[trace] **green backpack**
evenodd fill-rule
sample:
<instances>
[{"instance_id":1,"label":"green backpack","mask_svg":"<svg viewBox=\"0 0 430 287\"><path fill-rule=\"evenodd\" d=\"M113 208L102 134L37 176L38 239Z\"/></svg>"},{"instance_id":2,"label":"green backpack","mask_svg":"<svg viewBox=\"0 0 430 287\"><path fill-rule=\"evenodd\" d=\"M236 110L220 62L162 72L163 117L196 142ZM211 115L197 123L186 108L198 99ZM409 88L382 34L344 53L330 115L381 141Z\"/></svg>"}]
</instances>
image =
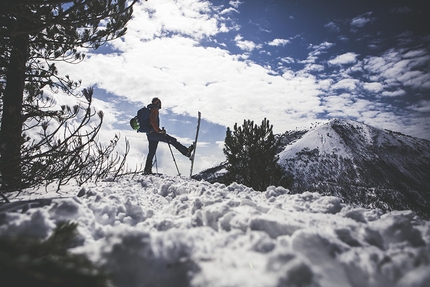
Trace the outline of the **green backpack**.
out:
<instances>
[{"instance_id":1,"label":"green backpack","mask_svg":"<svg viewBox=\"0 0 430 287\"><path fill-rule=\"evenodd\" d=\"M133 130L138 130L140 126L139 127L139 123L136 115L135 117L133 117L130 121L130 125Z\"/></svg>"}]
</instances>

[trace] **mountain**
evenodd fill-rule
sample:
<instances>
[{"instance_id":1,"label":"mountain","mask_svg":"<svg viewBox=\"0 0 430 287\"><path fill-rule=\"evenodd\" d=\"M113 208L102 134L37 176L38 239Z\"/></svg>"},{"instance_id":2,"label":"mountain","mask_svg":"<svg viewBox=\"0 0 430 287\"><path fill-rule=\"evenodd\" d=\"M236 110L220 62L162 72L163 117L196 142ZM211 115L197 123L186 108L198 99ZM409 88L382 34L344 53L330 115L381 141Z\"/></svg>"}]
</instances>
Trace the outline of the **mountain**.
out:
<instances>
[{"instance_id":1,"label":"mountain","mask_svg":"<svg viewBox=\"0 0 430 287\"><path fill-rule=\"evenodd\" d=\"M350 120L334 119L326 123L319 125L308 131L298 138L287 144L279 156L279 163L285 167L286 171L294 176L294 182L291 189L295 192L312 191L338 196L351 204L386 210L410 209L425 217L429 217L428 204L430 200L430 142L426 140L412 137L396 132L376 128L365 124Z\"/></svg>"},{"instance_id":2,"label":"mountain","mask_svg":"<svg viewBox=\"0 0 430 287\"><path fill-rule=\"evenodd\" d=\"M334 195L339 197L348 204L370 208L379 208L385 211L411 209L424 218L430 218L430 211L428 207L430 203L430 141L409 136L396 132L380 129L351 120L335 119L316 125L308 130L286 132L281 137L281 144L279 156L279 162L295 179L290 189L292 193L301 193L306 191L317 192L327 195ZM212 175L212 179L223 180L219 174L216 176Z\"/></svg>"}]
</instances>

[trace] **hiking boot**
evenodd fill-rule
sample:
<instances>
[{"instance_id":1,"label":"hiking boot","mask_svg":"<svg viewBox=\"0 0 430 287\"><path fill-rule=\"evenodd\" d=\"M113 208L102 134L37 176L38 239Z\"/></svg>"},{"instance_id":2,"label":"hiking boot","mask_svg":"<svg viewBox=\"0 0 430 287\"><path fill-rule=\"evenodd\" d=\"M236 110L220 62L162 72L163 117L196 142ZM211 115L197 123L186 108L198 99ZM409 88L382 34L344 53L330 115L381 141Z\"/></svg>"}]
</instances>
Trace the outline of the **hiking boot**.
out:
<instances>
[{"instance_id":1,"label":"hiking boot","mask_svg":"<svg viewBox=\"0 0 430 287\"><path fill-rule=\"evenodd\" d=\"M189 146L187 152L185 156L189 158L191 157L192 153L192 152L194 149L194 144L193 144Z\"/></svg>"}]
</instances>

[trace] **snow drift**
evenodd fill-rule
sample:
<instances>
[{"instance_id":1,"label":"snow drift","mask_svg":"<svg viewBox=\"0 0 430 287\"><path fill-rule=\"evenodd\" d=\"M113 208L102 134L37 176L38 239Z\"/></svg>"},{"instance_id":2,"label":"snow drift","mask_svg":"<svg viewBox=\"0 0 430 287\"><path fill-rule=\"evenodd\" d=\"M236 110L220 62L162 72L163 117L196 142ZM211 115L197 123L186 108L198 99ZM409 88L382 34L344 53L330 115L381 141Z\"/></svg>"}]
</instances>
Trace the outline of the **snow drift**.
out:
<instances>
[{"instance_id":1,"label":"snow drift","mask_svg":"<svg viewBox=\"0 0 430 287\"><path fill-rule=\"evenodd\" d=\"M338 197L321 195L317 193L289 194L289 190L279 187L269 187L265 192L259 192L238 184L226 185L166 176L122 177L118 182L102 182L96 185L68 186L68 191L63 190L58 198L31 200L31 196L22 196L26 201L0 204L0 236L32 236L46 239L60 221L77 222L80 235L72 252L86 254L95 262L105 267L113 276L114 285L123 287L146 286L337 286L430 286L430 223L416 216L412 211L399 211L383 214L380 210L357 208L343 204ZM44 197L53 196L47 192Z\"/></svg>"}]
</instances>

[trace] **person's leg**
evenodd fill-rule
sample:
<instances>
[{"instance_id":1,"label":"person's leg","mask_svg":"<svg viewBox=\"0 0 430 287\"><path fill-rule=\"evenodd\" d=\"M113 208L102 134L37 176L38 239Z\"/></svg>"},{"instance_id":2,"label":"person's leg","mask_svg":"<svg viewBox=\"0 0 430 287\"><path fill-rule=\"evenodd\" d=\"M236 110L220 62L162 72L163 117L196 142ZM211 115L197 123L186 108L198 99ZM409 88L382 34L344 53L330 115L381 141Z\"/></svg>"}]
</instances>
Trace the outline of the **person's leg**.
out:
<instances>
[{"instance_id":1,"label":"person's leg","mask_svg":"<svg viewBox=\"0 0 430 287\"><path fill-rule=\"evenodd\" d=\"M182 154L186 156L187 156L188 150L188 148L183 145L179 142L178 143L177 139L171 136L166 134L166 142L172 145Z\"/></svg>"},{"instance_id":2,"label":"person's leg","mask_svg":"<svg viewBox=\"0 0 430 287\"><path fill-rule=\"evenodd\" d=\"M148 136L149 147L149 151L147 157L145 166L144 171L145 174L151 174L152 172L153 159L155 155L158 145L158 141L150 140Z\"/></svg>"},{"instance_id":3,"label":"person's leg","mask_svg":"<svg viewBox=\"0 0 430 287\"><path fill-rule=\"evenodd\" d=\"M152 133L148 134L148 140L165 142L174 146L179 152L185 156L189 156L190 150L192 150L192 146L188 148L177 141L177 139L167 134L155 133Z\"/></svg>"}]
</instances>

